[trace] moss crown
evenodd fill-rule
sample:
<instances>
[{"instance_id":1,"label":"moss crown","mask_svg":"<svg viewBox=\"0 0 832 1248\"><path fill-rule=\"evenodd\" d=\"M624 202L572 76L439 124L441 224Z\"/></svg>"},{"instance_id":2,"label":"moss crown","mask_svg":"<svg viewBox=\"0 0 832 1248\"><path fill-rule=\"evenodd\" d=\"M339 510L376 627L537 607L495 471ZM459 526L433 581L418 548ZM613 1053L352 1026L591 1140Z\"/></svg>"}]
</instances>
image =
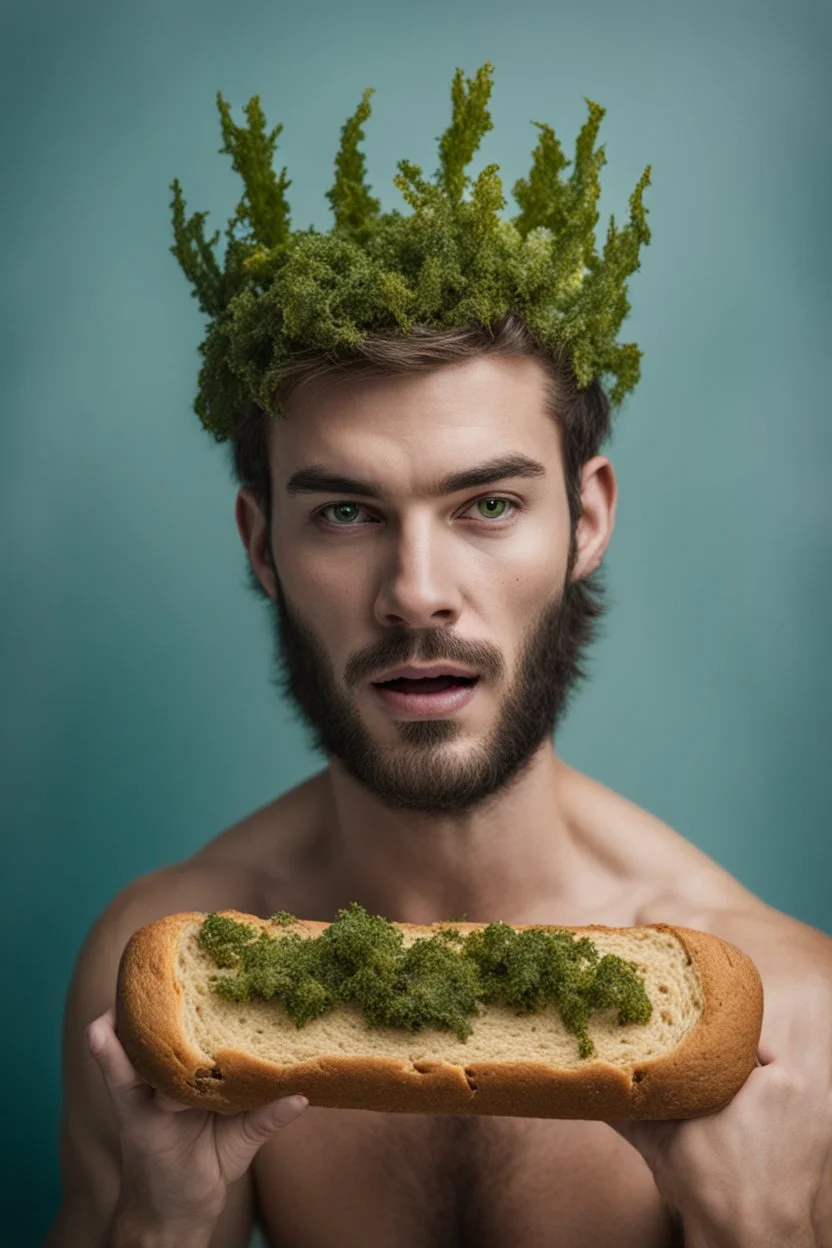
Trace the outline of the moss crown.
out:
<instances>
[{"instance_id":1,"label":"moss crown","mask_svg":"<svg viewBox=\"0 0 832 1248\"><path fill-rule=\"evenodd\" d=\"M205 211L187 217L180 182L171 182L175 255L210 323L199 349L203 359L194 411L219 443L229 438L251 399L271 416L280 415L274 395L285 365L291 358L315 352L344 356L370 334L410 332L414 326L451 327L474 321L490 328L510 310L519 313L543 348L567 353L581 389L606 373L615 377L609 401L616 408L639 381L642 350L634 343L615 343L619 328L630 309L625 279L639 268L639 250L651 237L641 197L652 172L648 164L630 198L630 221L619 230L612 215L601 258L596 254L594 233L604 148L593 150L604 109L587 98L589 115L577 138L573 171L565 181L559 175L569 164L550 125L534 122L540 133L529 175L516 181L512 192L521 211L509 221L498 215L506 203L497 164L488 164L472 184L465 170L492 123L488 109L493 65L485 63L470 80L457 68L452 84L452 121L438 142L440 163L432 182L425 179L419 166L400 159L393 182L413 212L383 211L366 184L362 125L370 117L372 88L366 89L353 116L343 125L329 200L335 222L329 231L291 230L285 167L277 177L271 161L282 124L268 132L257 94L245 106L248 126L235 125L228 102L217 92L225 152L244 182L244 193L225 231L227 244L222 268L215 253L220 231L205 239Z\"/></svg>"}]
</instances>

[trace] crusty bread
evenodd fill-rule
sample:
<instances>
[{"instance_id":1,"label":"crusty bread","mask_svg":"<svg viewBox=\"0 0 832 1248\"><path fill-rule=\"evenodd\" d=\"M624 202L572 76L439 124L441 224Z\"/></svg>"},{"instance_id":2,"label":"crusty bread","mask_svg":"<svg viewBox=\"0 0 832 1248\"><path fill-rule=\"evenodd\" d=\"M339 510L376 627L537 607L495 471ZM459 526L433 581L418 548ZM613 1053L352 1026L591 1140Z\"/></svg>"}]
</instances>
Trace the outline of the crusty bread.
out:
<instances>
[{"instance_id":1,"label":"crusty bread","mask_svg":"<svg viewBox=\"0 0 832 1248\"><path fill-rule=\"evenodd\" d=\"M601 955L611 952L636 963L654 1010L650 1022L619 1024L615 1008L592 1014L587 1027L596 1051L590 1059L581 1059L575 1035L566 1029L555 1006L525 1016L493 1003L481 1007L467 1041L444 1029L369 1028L359 1006L338 1006L298 1029L278 1000L238 1003L223 999L209 985L218 968L197 939L205 914L192 912L169 915L136 931L125 948L117 979L117 1026L119 1037L136 1070L148 1083L181 1102L228 1115L300 1092L315 1106L441 1114L480 1114L604 1120L685 1118L713 1112L729 1102L755 1067L763 1013L763 984L751 959L718 936L661 923L623 929L596 925L560 929L591 938ZM280 929L272 921L228 909L217 913L270 933L295 932L314 938L329 924L304 919ZM407 945L440 927L396 923ZM465 934L486 924L459 922L453 926Z\"/></svg>"}]
</instances>

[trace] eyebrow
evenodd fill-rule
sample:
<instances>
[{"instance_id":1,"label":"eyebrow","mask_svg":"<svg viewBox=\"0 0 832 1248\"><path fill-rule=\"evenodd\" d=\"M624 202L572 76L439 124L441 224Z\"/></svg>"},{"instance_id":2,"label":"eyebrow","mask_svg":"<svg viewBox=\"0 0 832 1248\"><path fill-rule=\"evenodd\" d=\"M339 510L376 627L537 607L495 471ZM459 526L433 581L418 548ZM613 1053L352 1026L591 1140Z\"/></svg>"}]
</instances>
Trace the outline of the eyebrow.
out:
<instances>
[{"instance_id":1,"label":"eyebrow","mask_svg":"<svg viewBox=\"0 0 832 1248\"><path fill-rule=\"evenodd\" d=\"M455 493L465 489L489 484L510 477L538 478L546 475L545 465L519 452L496 457L470 468L453 472L428 486L425 492L428 497L439 497ZM322 465L312 465L294 473L287 482L286 491L289 495L327 493L349 493L371 498L383 497L382 487L370 480L362 480L331 472Z\"/></svg>"}]
</instances>

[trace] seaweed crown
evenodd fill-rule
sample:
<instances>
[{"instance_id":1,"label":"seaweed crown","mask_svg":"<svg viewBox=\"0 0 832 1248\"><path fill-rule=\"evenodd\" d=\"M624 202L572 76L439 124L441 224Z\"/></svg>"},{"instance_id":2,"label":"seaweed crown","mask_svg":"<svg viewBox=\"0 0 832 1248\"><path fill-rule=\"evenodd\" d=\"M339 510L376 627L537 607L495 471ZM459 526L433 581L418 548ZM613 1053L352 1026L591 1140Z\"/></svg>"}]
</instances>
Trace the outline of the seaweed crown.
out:
<instances>
[{"instance_id":1,"label":"seaweed crown","mask_svg":"<svg viewBox=\"0 0 832 1248\"><path fill-rule=\"evenodd\" d=\"M187 217L179 179L171 182L175 255L210 323L199 349L203 358L194 410L218 442L229 438L250 399L272 416L278 415L274 394L286 362L300 354L350 352L370 333L409 333L414 326L451 327L474 321L490 328L510 310L519 313L544 349L566 350L581 389L607 372L616 378L608 397L615 408L639 381L641 351L635 343L616 343L617 332L630 309L625 281L639 266L639 248L651 240L642 196L652 169L648 164L630 198L630 221L619 229L611 216L602 256L596 254L594 233L605 148L594 147L604 108L585 97L590 113L578 136L572 173L561 180L567 161L551 125L534 121L540 133L530 172L512 187L520 211L508 221L499 215L506 203L497 164L488 164L472 184L465 171L492 122L488 109L493 66L487 61L470 80L457 68L452 84L452 120L439 142L439 166L432 181L424 178L420 167L402 158L393 182L413 212L382 211L365 180L365 159L360 147L374 89L366 89L354 114L342 127L333 185L327 194L335 222L329 232L291 229L285 168L276 177L272 159L282 124L268 131L257 94L244 106L248 126L235 125L228 102L217 92L225 152L244 182L244 193L225 231L227 244L222 268L215 253L220 231L205 239L205 211Z\"/></svg>"}]
</instances>

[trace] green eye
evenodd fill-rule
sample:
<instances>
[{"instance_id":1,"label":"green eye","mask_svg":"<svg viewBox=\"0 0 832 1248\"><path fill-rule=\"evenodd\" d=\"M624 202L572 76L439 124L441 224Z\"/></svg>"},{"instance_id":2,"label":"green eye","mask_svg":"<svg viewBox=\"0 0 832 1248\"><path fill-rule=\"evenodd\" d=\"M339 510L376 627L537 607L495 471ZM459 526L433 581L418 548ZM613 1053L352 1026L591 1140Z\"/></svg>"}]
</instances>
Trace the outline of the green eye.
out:
<instances>
[{"instance_id":1,"label":"green eye","mask_svg":"<svg viewBox=\"0 0 832 1248\"><path fill-rule=\"evenodd\" d=\"M483 506L488 508L487 515L491 518L501 518L504 512L496 512L491 510L491 506L496 504L497 507L506 507L508 500L500 498L493 498L478 500L477 506Z\"/></svg>"},{"instance_id":2,"label":"green eye","mask_svg":"<svg viewBox=\"0 0 832 1248\"><path fill-rule=\"evenodd\" d=\"M343 512L344 509L353 509L352 515L337 515L335 521L337 524L339 520L348 521L355 519L355 514L360 508L359 504L352 502L343 502L330 505L332 511L335 513ZM328 508L323 510L330 510Z\"/></svg>"},{"instance_id":3,"label":"green eye","mask_svg":"<svg viewBox=\"0 0 832 1248\"><path fill-rule=\"evenodd\" d=\"M362 509L362 505L355 502L343 501L327 505L320 509L319 515L325 521L335 527L359 527L355 522L358 514ZM509 499L497 497L476 500L468 507L475 506L481 509L481 517L492 520L504 518L508 513L507 508L518 510L518 504ZM327 516L327 512L332 513L332 520Z\"/></svg>"}]
</instances>

